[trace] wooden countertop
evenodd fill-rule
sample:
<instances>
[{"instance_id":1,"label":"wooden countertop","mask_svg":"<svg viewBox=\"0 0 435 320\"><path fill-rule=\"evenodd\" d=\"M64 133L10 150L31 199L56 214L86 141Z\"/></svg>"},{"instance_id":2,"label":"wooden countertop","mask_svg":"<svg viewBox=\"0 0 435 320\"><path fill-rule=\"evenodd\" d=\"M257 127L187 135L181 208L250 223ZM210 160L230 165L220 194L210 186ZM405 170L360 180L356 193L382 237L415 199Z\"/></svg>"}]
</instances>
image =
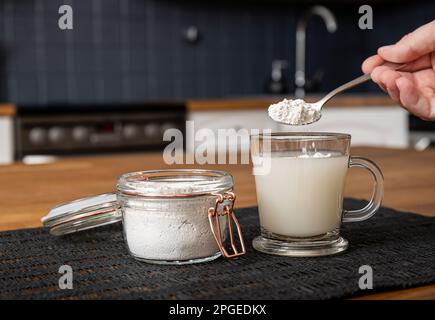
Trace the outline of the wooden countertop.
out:
<instances>
[{"instance_id":1,"label":"wooden countertop","mask_svg":"<svg viewBox=\"0 0 435 320\"><path fill-rule=\"evenodd\" d=\"M163 162L161 154L135 154L133 155L123 155L69 159L42 165L29 165L17 164L0 166L0 197L1 201L0 220L0 230L8 230L41 226L40 218L46 214L50 208L60 203L82 197L114 190L116 178L120 174L133 171L167 167ZM385 175L385 190L384 205L429 216L435 216L435 150L420 152L409 150L398 150L378 148L353 148L351 154L366 156L378 163ZM249 165L207 165L203 168L215 168L229 171L235 178L237 196L236 208L256 205L254 180ZM371 191L371 183L368 173L360 169L351 169L346 184L346 196L368 198ZM362 297L376 299L435 299L435 284L422 287L369 295Z\"/></svg>"},{"instance_id":2,"label":"wooden countertop","mask_svg":"<svg viewBox=\"0 0 435 320\"><path fill-rule=\"evenodd\" d=\"M257 96L247 97L239 96L241 97L208 99L191 99L186 101L186 105L187 111L207 111L230 110L242 110L263 109L267 108L270 104L280 101L287 96ZM381 95L361 94L362 95L353 94L349 95L345 94L333 98L328 104L328 106L338 107L373 106L391 107L398 104L392 100L386 95ZM0 116L14 116L16 113L16 109L15 105L8 103L0 103ZM318 100L322 97L319 95L310 95L306 97L306 101L313 102Z\"/></svg>"},{"instance_id":3,"label":"wooden countertop","mask_svg":"<svg viewBox=\"0 0 435 320\"><path fill-rule=\"evenodd\" d=\"M230 110L240 110L265 109L270 105L278 102L290 96L261 96L257 97L242 97L232 98L192 100L187 101L187 111L207 111ZM332 107L368 107L375 106L388 107L397 106L397 103L391 99L386 95L339 95L330 101L327 106ZM317 102L322 96L318 95L309 95L304 99L309 102Z\"/></svg>"},{"instance_id":4,"label":"wooden countertop","mask_svg":"<svg viewBox=\"0 0 435 320\"><path fill-rule=\"evenodd\" d=\"M16 110L15 105L7 103L0 103L0 116L15 116L16 112Z\"/></svg>"}]
</instances>

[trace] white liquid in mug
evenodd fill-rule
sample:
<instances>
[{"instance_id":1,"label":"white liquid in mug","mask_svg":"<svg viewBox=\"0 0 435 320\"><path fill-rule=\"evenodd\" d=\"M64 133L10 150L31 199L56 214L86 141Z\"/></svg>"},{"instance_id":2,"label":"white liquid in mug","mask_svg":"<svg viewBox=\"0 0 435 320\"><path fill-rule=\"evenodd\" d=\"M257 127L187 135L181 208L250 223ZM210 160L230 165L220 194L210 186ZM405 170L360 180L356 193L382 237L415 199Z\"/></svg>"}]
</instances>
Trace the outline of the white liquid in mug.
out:
<instances>
[{"instance_id":1,"label":"white liquid in mug","mask_svg":"<svg viewBox=\"0 0 435 320\"><path fill-rule=\"evenodd\" d=\"M257 197L261 226L271 233L291 237L310 237L322 235L340 227L341 221L344 183L348 167L348 155L317 153L311 156L302 154L296 155L290 153L277 155L272 152L271 167L269 174L255 176Z\"/></svg>"}]
</instances>

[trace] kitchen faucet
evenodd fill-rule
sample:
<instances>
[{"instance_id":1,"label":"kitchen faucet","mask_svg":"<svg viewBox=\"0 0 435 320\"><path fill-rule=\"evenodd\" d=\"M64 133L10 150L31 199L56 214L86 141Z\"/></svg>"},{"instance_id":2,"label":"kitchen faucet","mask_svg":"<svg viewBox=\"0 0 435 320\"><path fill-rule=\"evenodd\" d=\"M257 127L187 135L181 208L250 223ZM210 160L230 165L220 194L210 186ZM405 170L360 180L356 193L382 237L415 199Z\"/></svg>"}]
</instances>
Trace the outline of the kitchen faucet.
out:
<instances>
[{"instance_id":1,"label":"kitchen faucet","mask_svg":"<svg viewBox=\"0 0 435 320\"><path fill-rule=\"evenodd\" d=\"M320 16L324 21L328 32L333 33L337 30L337 25L335 17L331 11L327 8L323 6L312 6L306 13L298 22L296 32L296 58L295 81L295 97L301 98L305 96L305 86L306 82L305 65L306 41L306 30L309 19L315 15Z\"/></svg>"}]
</instances>

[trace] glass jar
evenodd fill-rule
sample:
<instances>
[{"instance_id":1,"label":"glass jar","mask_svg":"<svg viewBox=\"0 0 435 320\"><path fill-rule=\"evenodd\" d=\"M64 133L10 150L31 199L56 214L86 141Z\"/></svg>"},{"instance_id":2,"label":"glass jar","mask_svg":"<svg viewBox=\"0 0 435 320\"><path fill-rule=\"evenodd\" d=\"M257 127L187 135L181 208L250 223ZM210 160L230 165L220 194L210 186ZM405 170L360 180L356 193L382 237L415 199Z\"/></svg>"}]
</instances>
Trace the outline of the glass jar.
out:
<instances>
[{"instance_id":1,"label":"glass jar","mask_svg":"<svg viewBox=\"0 0 435 320\"><path fill-rule=\"evenodd\" d=\"M235 197L233 190L233 177L225 171L177 169L175 170L159 170L128 173L118 178L117 192L78 200L56 207L42 220L44 225L50 228L50 232L55 235L61 235L117 222L122 220L124 237L129 253L136 259L150 263L167 264L186 264L204 262L214 260L222 255L227 258L237 257L246 253L240 226L233 212ZM231 243L228 250L224 244L227 239ZM239 241L233 237L236 230Z\"/></svg>"}]
</instances>

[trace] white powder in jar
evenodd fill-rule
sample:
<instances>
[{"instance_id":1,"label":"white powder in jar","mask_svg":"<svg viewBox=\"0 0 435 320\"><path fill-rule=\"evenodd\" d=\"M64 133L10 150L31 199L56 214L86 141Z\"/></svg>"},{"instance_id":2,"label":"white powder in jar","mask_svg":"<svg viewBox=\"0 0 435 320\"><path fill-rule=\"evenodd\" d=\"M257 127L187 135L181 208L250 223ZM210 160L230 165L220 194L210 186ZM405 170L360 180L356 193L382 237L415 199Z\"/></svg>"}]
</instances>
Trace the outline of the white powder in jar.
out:
<instances>
[{"instance_id":1,"label":"white powder in jar","mask_svg":"<svg viewBox=\"0 0 435 320\"><path fill-rule=\"evenodd\" d=\"M204 258L214 256L219 253L219 249L212 233L208 217L208 208L214 207L216 198L212 196L202 196L200 197L176 198L158 198L130 199L124 200L123 211L124 234L130 253L137 258L148 260L179 261ZM220 217L222 235L226 230L226 217ZM161 190L163 194L167 192L171 193L175 190ZM175 193L183 193L181 189Z\"/></svg>"},{"instance_id":2,"label":"white powder in jar","mask_svg":"<svg viewBox=\"0 0 435 320\"><path fill-rule=\"evenodd\" d=\"M317 121L321 115L319 111L310 104L301 99L292 100L284 99L283 101L273 104L269 107L268 112L269 116L275 121L282 123L293 125L299 125L308 124Z\"/></svg>"}]
</instances>

